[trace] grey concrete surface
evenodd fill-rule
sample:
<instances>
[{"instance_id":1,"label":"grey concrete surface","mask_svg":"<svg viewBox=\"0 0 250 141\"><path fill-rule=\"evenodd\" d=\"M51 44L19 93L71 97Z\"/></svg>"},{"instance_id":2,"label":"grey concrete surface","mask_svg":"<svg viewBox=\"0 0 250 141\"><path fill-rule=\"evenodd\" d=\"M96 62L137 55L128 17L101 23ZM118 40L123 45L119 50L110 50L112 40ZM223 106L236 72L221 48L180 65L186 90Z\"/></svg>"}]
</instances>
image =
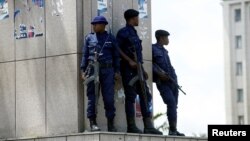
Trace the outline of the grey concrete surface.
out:
<instances>
[{"instance_id":1,"label":"grey concrete surface","mask_svg":"<svg viewBox=\"0 0 250 141\"><path fill-rule=\"evenodd\" d=\"M33 60L29 60L16 62L16 137L32 136L45 135L45 79L45 59L35 59Z\"/></svg>"},{"instance_id":2,"label":"grey concrete surface","mask_svg":"<svg viewBox=\"0 0 250 141\"><path fill-rule=\"evenodd\" d=\"M78 104L77 81L79 76L77 74L77 55L75 54L73 55L68 55L62 56L50 57L46 59L46 108L47 134L78 133L78 126L84 126L78 124Z\"/></svg>"},{"instance_id":3,"label":"grey concrete surface","mask_svg":"<svg viewBox=\"0 0 250 141\"><path fill-rule=\"evenodd\" d=\"M14 62L10 62L8 63L0 63L0 138L2 137L6 138L7 137L11 137L15 136L15 76L15 64Z\"/></svg>"},{"instance_id":4,"label":"grey concrete surface","mask_svg":"<svg viewBox=\"0 0 250 141\"><path fill-rule=\"evenodd\" d=\"M60 55L62 54L77 53L77 23L77 8L81 8L82 7L77 7L76 2L77 1L68 0L64 0L62 4L61 5L60 1L55 1L60 4L60 9L63 13L51 14L58 8L53 5L52 1L48 2L47 0L46 9L46 56Z\"/></svg>"},{"instance_id":5,"label":"grey concrete surface","mask_svg":"<svg viewBox=\"0 0 250 141\"><path fill-rule=\"evenodd\" d=\"M207 141L207 138L203 138L185 137L165 136L144 134L130 134L122 133L116 132L118 133L104 132L97 132L93 133L85 132L84 133L74 134L69 134L53 136L36 137L30 138L3 139L3 141L67 141L65 140L70 141Z\"/></svg>"}]
</instances>

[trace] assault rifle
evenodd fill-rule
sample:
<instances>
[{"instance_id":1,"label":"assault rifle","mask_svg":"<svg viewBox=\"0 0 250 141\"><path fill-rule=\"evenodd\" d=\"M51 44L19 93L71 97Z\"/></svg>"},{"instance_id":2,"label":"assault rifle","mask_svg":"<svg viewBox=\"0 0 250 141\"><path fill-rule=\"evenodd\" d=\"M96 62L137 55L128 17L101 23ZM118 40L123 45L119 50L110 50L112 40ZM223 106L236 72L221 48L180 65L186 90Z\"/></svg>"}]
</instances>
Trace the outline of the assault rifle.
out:
<instances>
[{"instance_id":1,"label":"assault rifle","mask_svg":"<svg viewBox=\"0 0 250 141\"><path fill-rule=\"evenodd\" d=\"M153 62L154 66L156 66L159 71L167 76L172 83L185 95L187 94L183 91L181 86L179 86L177 82L166 72L155 63L154 64Z\"/></svg>"},{"instance_id":2,"label":"assault rifle","mask_svg":"<svg viewBox=\"0 0 250 141\"><path fill-rule=\"evenodd\" d=\"M94 70L94 71L93 75L92 75L88 77L87 78L84 82L84 86L85 84L87 87L88 83L91 83L89 82L94 81L95 89L95 111L97 114L97 110L99 95L100 82L99 79L99 70L100 65L98 61L98 54L95 50L95 54L94 61L90 63L89 63L87 71L90 71L86 73L91 73L91 68L95 69Z\"/></svg>"},{"instance_id":3,"label":"assault rifle","mask_svg":"<svg viewBox=\"0 0 250 141\"><path fill-rule=\"evenodd\" d=\"M138 80L140 85L140 86L144 102L147 110L149 110L148 103L147 92L146 88L147 88L144 76L144 72L143 67L141 63L138 59L137 52L136 54L136 49L133 41L130 37L129 40L132 45L133 52L132 50L131 53L132 51L134 58L135 63L136 61L137 67L137 75L130 80L129 83L130 86L134 86L134 85Z\"/></svg>"}]
</instances>

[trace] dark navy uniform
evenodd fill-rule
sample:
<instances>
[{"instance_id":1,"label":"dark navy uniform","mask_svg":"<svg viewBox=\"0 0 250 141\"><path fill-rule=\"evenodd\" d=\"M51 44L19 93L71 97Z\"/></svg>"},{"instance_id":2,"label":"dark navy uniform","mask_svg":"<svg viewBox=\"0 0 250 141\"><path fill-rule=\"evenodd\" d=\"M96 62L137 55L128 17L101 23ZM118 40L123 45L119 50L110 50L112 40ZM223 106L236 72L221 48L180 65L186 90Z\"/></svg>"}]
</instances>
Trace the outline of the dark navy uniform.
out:
<instances>
[{"instance_id":1,"label":"dark navy uniform","mask_svg":"<svg viewBox=\"0 0 250 141\"><path fill-rule=\"evenodd\" d=\"M178 89L174 84L173 82L169 81L160 81L157 75L157 71L159 71L159 69L155 66L157 65L153 65L153 78L160 93L165 104L167 104L167 114L169 121L175 121L177 117L177 112L176 112L178 100ZM174 69L172 65L169 57L168 52L162 45L157 44L153 44L152 46L153 58L153 62L159 66L166 72L177 82L177 76Z\"/></svg>"},{"instance_id":2,"label":"dark navy uniform","mask_svg":"<svg viewBox=\"0 0 250 141\"><path fill-rule=\"evenodd\" d=\"M114 72L118 72L119 74L119 60L120 60L117 43L114 36L110 34L105 31L104 33L91 33L86 36L85 43L83 47L83 55L82 59L81 68L83 72L85 71L88 65L88 63L94 60L94 53L95 51L99 52L99 55L98 60L100 64L100 75L99 73L100 80L101 90L103 97L106 113L105 113L107 118L114 118L115 114L114 99ZM87 91L88 100L87 117L90 118L96 118L95 103L95 86L93 81L88 84ZM90 75L94 74L92 70Z\"/></svg>"},{"instance_id":3,"label":"dark navy uniform","mask_svg":"<svg viewBox=\"0 0 250 141\"><path fill-rule=\"evenodd\" d=\"M121 72L123 84L125 92L125 108L127 123L127 132L132 133L142 133L142 131L136 126L135 121L135 109L134 105L137 94L139 95L140 99L140 106L143 118L144 128L143 133L148 134L161 134L163 133L154 128L152 120L152 97L146 82L146 80L143 81L144 85L143 84L144 90L141 86L140 81L135 82L133 86L129 82L138 75L137 69L135 64L136 62L138 67L138 61L142 66L143 60L141 40L139 38L136 30L133 26L138 26L139 22L138 16L139 12L133 9L129 9L124 12L124 17L126 21L126 26L118 31L117 36L117 40L120 48L121 58L122 56L121 65ZM144 71L143 74L141 75L145 75Z\"/></svg>"},{"instance_id":4,"label":"dark navy uniform","mask_svg":"<svg viewBox=\"0 0 250 141\"><path fill-rule=\"evenodd\" d=\"M115 38L112 34L105 31L105 26L109 23L104 16L96 16L92 21L93 29L96 33L91 33L87 35L85 39L85 43L83 47L83 54L81 66L82 73L82 77L85 81L87 72L87 76L92 76L95 72L100 74L98 78L100 83L102 96L104 102L105 114L107 118L107 123L108 131L113 132L117 131L114 125L115 110L114 101L114 78L118 79L119 75L120 63L119 61L120 59L118 47ZM90 81L87 85L87 93L88 99L87 116L90 121L90 125L91 131L100 131L100 129L97 125L96 118L96 106L95 81ZM97 60L99 64L99 70L91 64Z\"/></svg>"},{"instance_id":5,"label":"dark navy uniform","mask_svg":"<svg viewBox=\"0 0 250 141\"><path fill-rule=\"evenodd\" d=\"M167 31L163 30L158 30L155 32L156 40L157 38L157 43L152 45L153 67L153 81L156 82L156 85L164 102L167 106L167 113L168 121L170 126L169 131L169 135L182 136L184 136L184 134L177 131L176 127L177 121L177 115L178 95L178 87L175 85L178 84L177 76L174 68L171 63L168 53L167 49L165 49L163 45L167 45L169 42L168 38L169 34ZM162 70L170 76L173 80L174 81L161 79L159 74L163 74Z\"/></svg>"},{"instance_id":6,"label":"dark navy uniform","mask_svg":"<svg viewBox=\"0 0 250 141\"><path fill-rule=\"evenodd\" d=\"M138 81L135 85L135 87L131 87L131 86L127 84L129 83L131 79L137 75L137 70L130 67L129 63L125 60L121 60L121 72L126 99L125 97L125 107L126 115L130 117L134 117L135 115L134 105L135 101L136 95L139 94L141 100L140 101L142 116L145 117L150 117L152 112L152 97L147 86L146 92L147 90L147 104L145 105L142 94L141 89ZM141 40L140 40L134 27L129 25L125 25L127 26L123 28L118 31L117 36L117 40L119 44L120 49L129 57L132 59L134 58L133 53L136 49L137 56L139 62L143 63L142 50ZM135 50L133 49L132 44L134 44L135 48ZM130 42L132 41L133 43Z\"/></svg>"}]
</instances>

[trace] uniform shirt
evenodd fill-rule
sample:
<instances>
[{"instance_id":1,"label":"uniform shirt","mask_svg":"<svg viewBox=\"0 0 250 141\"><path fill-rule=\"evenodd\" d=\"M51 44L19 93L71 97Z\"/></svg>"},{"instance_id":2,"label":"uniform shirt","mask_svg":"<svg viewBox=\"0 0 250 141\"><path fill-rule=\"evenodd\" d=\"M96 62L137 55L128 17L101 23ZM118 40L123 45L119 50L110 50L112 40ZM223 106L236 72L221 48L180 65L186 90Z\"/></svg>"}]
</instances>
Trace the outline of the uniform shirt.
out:
<instances>
[{"instance_id":1,"label":"uniform shirt","mask_svg":"<svg viewBox=\"0 0 250 141\"><path fill-rule=\"evenodd\" d=\"M172 65L169 57L168 52L162 45L156 43L152 45L153 59L153 63L157 64L157 65L167 73L177 82L177 76L175 72L175 70ZM153 65L153 78L155 82L158 78L157 73L160 71L158 70L156 65Z\"/></svg>"},{"instance_id":2,"label":"uniform shirt","mask_svg":"<svg viewBox=\"0 0 250 141\"><path fill-rule=\"evenodd\" d=\"M117 34L117 41L120 48L126 55L132 59L134 59L134 57L133 52L136 50L138 62L143 63L142 50L141 40L140 39L135 28L132 26L127 24L124 28L120 29ZM134 49L132 45L136 46L135 47L135 50ZM128 63L127 61L126 63Z\"/></svg>"},{"instance_id":3,"label":"uniform shirt","mask_svg":"<svg viewBox=\"0 0 250 141\"><path fill-rule=\"evenodd\" d=\"M82 47L83 57L82 55L81 70L84 71L85 71L88 65L89 60L90 61L93 61L95 56L95 51L99 52L99 55L98 60L100 64L113 64L115 72L119 72L120 65L120 58L119 54L117 41L113 35L106 32L106 31L103 33L91 33L86 36L84 46Z\"/></svg>"}]
</instances>

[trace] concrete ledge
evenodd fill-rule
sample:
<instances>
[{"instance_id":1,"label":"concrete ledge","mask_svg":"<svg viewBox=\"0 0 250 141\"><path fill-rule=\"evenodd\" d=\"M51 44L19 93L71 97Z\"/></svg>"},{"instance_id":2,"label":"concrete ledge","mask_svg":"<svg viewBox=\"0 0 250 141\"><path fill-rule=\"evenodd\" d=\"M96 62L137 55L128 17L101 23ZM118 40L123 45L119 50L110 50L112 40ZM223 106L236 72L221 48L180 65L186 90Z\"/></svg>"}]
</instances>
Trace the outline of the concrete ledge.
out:
<instances>
[{"instance_id":1,"label":"concrete ledge","mask_svg":"<svg viewBox=\"0 0 250 141\"><path fill-rule=\"evenodd\" d=\"M124 133L102 132L86 132L82 133L75 134L61 135L48 136L40 137L34 137L22 138L4 139L0 139L0 141L207 141L207 138L187 137L164 136L156 135L144 134L136 134Z\"/></svg>"}]
</instances>

